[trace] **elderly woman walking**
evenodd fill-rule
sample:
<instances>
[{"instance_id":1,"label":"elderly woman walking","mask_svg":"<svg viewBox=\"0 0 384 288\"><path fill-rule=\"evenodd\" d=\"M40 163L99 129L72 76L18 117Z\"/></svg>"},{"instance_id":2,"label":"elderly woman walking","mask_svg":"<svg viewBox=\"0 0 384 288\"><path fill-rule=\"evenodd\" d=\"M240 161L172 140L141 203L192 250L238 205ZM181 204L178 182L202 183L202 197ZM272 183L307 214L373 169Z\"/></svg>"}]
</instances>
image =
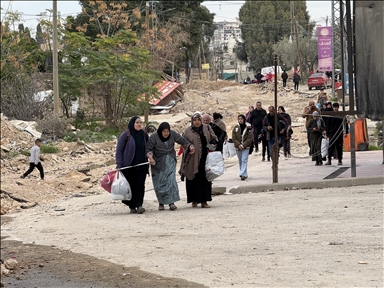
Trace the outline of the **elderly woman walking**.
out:
<instances>
[{"instance_id":1,"label":"elderly woman walking","mask_svg":"<svg viewBox=\"0 0 384 288\"><path fill-rule=\"evenodd\" d=\"M180 171L182 182L186 177L186 185L187 203L192 203L192 207L197 207L198 203L201 203L201 208L210 208L207 202L212 200L211 194L212 190L212 182L209 182L206 177L205 166L206 160L209 150L206 145L210 144L217 145L218 138L210 126L202 123L202 114L195 112L191 118L191 125L185 129L183 135L195 148L195 153L190 155L190 149L183 150L183 153Z\"/></svg>"},{"instance_id":2,"label":"elderly woman walking","mask_svg":"<svg viewBox=\"0 0 384 288\"><path fill-rule=\"evenodd\" d=\"M179 191L175 176L176 170L176 165L177 161L175 147L174 149L175 143L181 144L184 150L189 150L191 155L194 154L194 148L187 139L183 137L175 131L171 130L168 122L162 122L159 126L157 132L152 134L149 139L146 148L147 155L151 165L152 179L154 188L159 204L159 209L160 211L164 210L164 205L169 205L170 210L176 210L177 208L174 203L180 200Z\"/></svg>"},{"instance_id":3,"label":"elderly woman walking","mask_svg":"<svg viewBox=\"0 0 384 288\"><path fill-rule=\"evenodd\" d=\"M316 165L323 165L321 151L321 146L322 136L326 134L326 127L323 119L321 119L319 114L316 110L312 114L313 117L309 122L307 126L307 131L311 132L310 139L310 155L312 155L312 161L316 161Z\"/></svg>"}]
</instances>

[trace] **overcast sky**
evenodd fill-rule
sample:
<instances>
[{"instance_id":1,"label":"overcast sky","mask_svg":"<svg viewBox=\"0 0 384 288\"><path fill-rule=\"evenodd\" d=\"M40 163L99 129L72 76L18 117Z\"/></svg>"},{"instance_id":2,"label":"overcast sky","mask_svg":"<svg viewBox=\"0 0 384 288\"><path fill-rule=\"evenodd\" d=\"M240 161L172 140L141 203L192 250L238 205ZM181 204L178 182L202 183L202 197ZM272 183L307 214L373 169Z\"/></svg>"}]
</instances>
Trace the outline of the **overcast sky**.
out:
<instances>
[{"instance_id":1,"label":"overcast sky","mask_svg":"<svg viewBox=\"0 0 384 288\"><path fill-rule=\"evenodd\" d=\"M24 26L32 28L31 31L35 31L38 17L37 14L45 11L45 9L52 9L52 1L1 1L1 20L8 9L15 12L16 10L23 13L23 18L25 19ZM229 22L235 21L235 18L238 17L238 12L244 2L245 1L204 1L203 5L207 7L211 12L216 14L215 19L216 22L220 22L225 20ZM326 18L328 15L328 23L330 26L332 10L331 0L326 1L307 1L307 9L310 15L312 21L316 21L317 25L326 26ZM77 1L63 1L59 0L57 6L61 14L61 17L64 18L69 15L76 16L81 10L80 6Z\"/></svg>"}]
</instances>

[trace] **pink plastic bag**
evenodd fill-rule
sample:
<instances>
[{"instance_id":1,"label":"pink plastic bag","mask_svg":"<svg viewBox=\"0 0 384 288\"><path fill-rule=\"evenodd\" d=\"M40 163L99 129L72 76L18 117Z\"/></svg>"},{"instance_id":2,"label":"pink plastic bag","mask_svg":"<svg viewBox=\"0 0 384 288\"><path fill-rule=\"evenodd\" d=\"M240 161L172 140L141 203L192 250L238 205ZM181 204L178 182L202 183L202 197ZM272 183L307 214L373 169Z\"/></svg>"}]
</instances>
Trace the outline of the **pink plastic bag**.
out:
<instances>
[{"instance_id":1,"label":"pink plastic bag","mask_svg":"<svg viewBox=\"0 0 384 288\"><path fill-rule=\"evenodd\" d=\"M106 190L107 192L111 193L111 188L115 174L119 171L115 170L111 170L107 172L102 179L100 184L102 188Z\"/></svg>"}]
</instances>

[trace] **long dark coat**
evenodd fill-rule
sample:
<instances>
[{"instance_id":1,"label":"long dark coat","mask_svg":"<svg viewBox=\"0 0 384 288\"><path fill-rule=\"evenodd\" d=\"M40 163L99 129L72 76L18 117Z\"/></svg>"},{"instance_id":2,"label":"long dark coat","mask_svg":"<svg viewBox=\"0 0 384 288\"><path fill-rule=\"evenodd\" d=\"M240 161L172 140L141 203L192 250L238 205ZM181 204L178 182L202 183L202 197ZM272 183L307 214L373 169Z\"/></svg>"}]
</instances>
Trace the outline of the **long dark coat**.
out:
<instances>
[{"instance_id":1,"label":"long dark coat","mask_svg":"<svg viewBox=\"0 0 384 288\"><path fill-rule=\"evenodd\" d=\"M320 130L318 131L314 131L313 128L318 127L316 120L312 119L309 122L307 126L307 131L311 133L310 140L310 154L313 155L312 158L313 161L321 161L322 157L321 156L321 144L323 132L326 130L326 127L323 119L320 118L321 123Z\"/></svg>"}]
</instances>

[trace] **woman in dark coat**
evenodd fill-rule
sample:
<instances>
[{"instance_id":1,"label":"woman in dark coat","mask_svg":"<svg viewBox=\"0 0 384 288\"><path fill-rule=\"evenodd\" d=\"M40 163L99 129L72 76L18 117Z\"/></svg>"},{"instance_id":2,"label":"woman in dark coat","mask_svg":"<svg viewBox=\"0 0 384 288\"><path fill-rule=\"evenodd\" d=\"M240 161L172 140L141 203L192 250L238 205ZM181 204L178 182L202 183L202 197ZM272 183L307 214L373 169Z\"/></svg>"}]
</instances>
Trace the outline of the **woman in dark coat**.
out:
<instances>
[{"instance_id":1,"label":"woman in dark coat","mask_svg":"<svg viewBox=\"0 0 384 288\"><path fill-rule=\"evenodd\" d=\"M164 122L159 125L157 132L151 135L146 147L147 156L151 165L152 179L153 185L159 204L159 211L164 210L164 205L169 205L170 210L176 210L177 208L174 203L180 200L179 191L175 176L177 159L176 156L175 143L181 144L184 150L189 150L192 155L194 152L194 147L190 144L188 140L176 132L170 129L170 126L168 122Z\"/></svg>"},{"instance_id":2,"label":"woman in dark coat","mask_svg":"<svg viewBox=\"0 0 384 288\"><path fill-rule=\"evenodd\" d=\"M130 213L136 213L140 214L144 213L143 202L145 190L145 182L148 171L148 164L140 165L147 162L146 149L146 143L148 139L148 135L142 128L142 120L137 116L135 116L130 119L128 126L128 130L122 132L118 139L116 151L116 167L117 169L129 166L136 166L131 168L121 170L121 171L129 183L131 188L132 194L131 200L122 200L122 203L130 207Z\"/></svg>"},{"instance_id":3,"label":"woman in dark coat","mask_svg":"<svg viewBox=\"0 0 384 288\"><path fill-rule=\"evenodd\" d=\"M281 136L281 145L283 148L285 158L286 157L291 157L290 146L290 142L291 136L293 133L293 129L292 131L291 124L292 124L290 115L287 113L286 112L284 107L283 106L279 106L278 109L278 113L285 118L285 119L287 123L287 127L285 131Z\"/></svg>"},{"instance_id":4,"label":"woman in dark coat","mask_svg":"<svg viewBox=\"0 0 384 288\"><path fill-rule=\"evenodd\" d=\"M192 207L197 207L198 203L201 203L201 208L210 208L207 202L212 200L211 194L212 190L212 182L209 182L206 177L205 166L208 151L207 144L217 144L218 139L214 132L210 126L202 123L202 115L196 111L191 118L191 125L185 129L183 135L195 148L195 153L191 155L189 150L183 150L183 153L180 171L182 182L186 177L186 185L187 203L192 203Z\"/></svg>"},{"instance_id":5,"label":"woman in dark coat","mask_svg":"<svg viewBox=\"0 0 384 288\"><path fill-rule=\"evenodd\" d=\"M307 128L307 132L308 131L311 133L310 138L310 153L312 156L312 161L316 161L316 165L323 165L321 152L321 148L322 136L326 134L326 127L323 119L320 118L319 113L316 111L312 113L313 118L309 121Z\"/></svg>"}]
</instances>

